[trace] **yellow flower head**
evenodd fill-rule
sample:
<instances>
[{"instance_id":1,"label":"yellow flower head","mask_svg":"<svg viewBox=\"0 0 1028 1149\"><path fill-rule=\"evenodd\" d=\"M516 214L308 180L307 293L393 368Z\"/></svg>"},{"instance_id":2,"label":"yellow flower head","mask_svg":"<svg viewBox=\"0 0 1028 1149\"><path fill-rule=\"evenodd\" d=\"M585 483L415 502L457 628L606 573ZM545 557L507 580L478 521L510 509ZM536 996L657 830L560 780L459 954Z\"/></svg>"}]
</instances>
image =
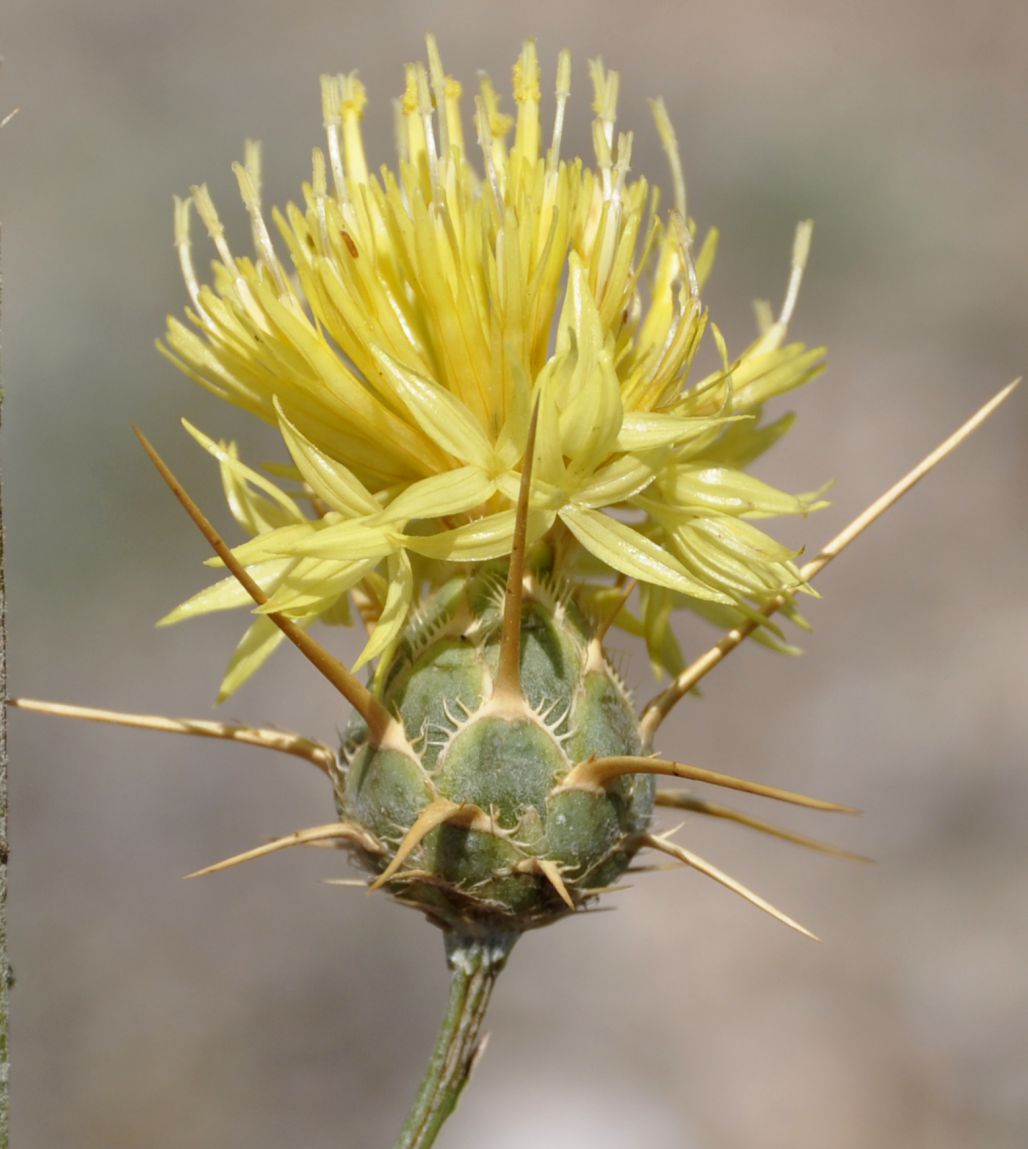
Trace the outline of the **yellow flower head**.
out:
<instances>
[{"instance_id":1,"label":"yellow flower head","mask_svg":"<svg viewBox=\"0 0 1028 1149\"><path fill-rule=\"evenodd\" d=\"M232 511L253 537L234 552L272 597L261 611L284 611L301 622L342 616L351 593L373 629L361 663L392 649L412 608L459 565L509 556L531 413L539 409L528 527L529 541L545 549L550 567L596 606L631 579L639 582L639 614L622 611L618 623L645 636L656 667L675 671L680 659L666 620L683 606L725 623L753 613L753 604L800 581L790 552L752 525L755 518L808 512L815 498L786 495L741 471L787 428L788 421L760 425L763 402L810 379L820 369L821 352L784 342L809 244L810 225L798 228L785 302L776 319L765 305L758 339L733 360L700 299L716 246L715 232L696 245L673 130L662 102L652 109L672 172L673 205L662 213L658 193L644 178L629 178L633 135L615 130L619 75L592 61L594 163L560 157L571 80L570 54L559 55L552 131L546 147L541 126L541 75L534 44L526 43L514 68L515 116L507 116L488 78L474 97L473 146L466 144L459 82L447 75L431 37L427 63L409 65L398 110L396 167L369 171L360 128L366 92L355 74L322 77L327 150L316 149L302 201L266 216L261 203L259 151L252 143L235 171L252 227L255 257L234 256L206 187L176 205L176 238L191 302L186 324L169 318L163 353L206 388L279 427L291 457L294 497L239 462L233 446L196 437L219 458ZM260 618L238 649L222 692L229 693L271 652L279 632ZM201 283L192 264L188 231L193 206L217 249L210 284ZM184 604L168 620L244 603L245 595L228 579ZM691 378L692 361L708 327L722 367L699 381ZM289 257L278 254L272 226Z\"/></svg>"}]
</instances>

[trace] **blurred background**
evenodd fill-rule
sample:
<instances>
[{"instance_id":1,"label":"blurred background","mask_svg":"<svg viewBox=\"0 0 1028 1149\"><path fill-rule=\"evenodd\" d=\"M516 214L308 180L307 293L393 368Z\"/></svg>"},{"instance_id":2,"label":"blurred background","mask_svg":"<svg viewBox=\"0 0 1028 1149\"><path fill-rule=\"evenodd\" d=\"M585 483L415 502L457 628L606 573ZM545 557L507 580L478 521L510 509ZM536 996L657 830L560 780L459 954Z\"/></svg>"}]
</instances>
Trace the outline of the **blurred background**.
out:
<instances>
[{"instance_id":1,"label":"blurred background","mask_svg":"<svg viewBox=\"0 0 1028 1149\"><path fill-rule=\"evenodd\" d=\"M505 91L521 38L535 36L549 78L562 45L576 54L568 153L589 148L586 60L597 53L622 71L621 125L637 129L633 168L664 181L665 166L645 100L663 94L678 130L694 216L723 230L709 305L735 350L752 336L752 298L781 299L795 221L813 216L818 228L793 334L830 347L829 373L793 399L800 422L759 473L800 491L837 478L833 508L789 530L810 552L1025 366L1028 287L1028 7L1019 2L654 2L386 3L6 0L0 22L0 111L22 107L1 138L6 403L4 443L12 692L147 712L207 716L242 615L155 632L154 620L206 581L204 546L145 461L128 427L139 421L204 505L219 508L215 469L177 426L184 415L211 433L239 436L248 458L272 457L272 439L178 375L152 349L166 316L185 303L172 244L171 195L208 180L241 250L247 230L230 169L248 135L265 141L266 202L295 198L321 136L318 73L358 68L371 91L366 130L375 161L391 158L391 100L427 29L437 32L447 67L469 85L484 67ZM825 944L811 945L693 873L640 874L616 908L523 939L496 993L489 1052L444 1140L449 1149L655 1145L702 1149L1022 1149L1028 1141L1028 892L1025 537L1028 395L1022 393L822 578L802 659L740 650L662 730L661 748L689 761L861 806L859 821L784 812L780 820L877 858L861 867L695 820L683 832L689 844L817 930ZM434 1037L447 986L440 939L416 914L318 880L345 872L333 854L300 851L193 884L180 875L222 856L333 815L323 778L301 764L243 748L12 715L13 1144L22 1149L369 1147L391 1144ZM332 737L347 717L327 686L286 649L228 705L226 716ZM634 652L617 650L642 700L653 692L648 669ZM692 653L715 637L695 624L681 630Z\"/></svg>"}]
</instances>

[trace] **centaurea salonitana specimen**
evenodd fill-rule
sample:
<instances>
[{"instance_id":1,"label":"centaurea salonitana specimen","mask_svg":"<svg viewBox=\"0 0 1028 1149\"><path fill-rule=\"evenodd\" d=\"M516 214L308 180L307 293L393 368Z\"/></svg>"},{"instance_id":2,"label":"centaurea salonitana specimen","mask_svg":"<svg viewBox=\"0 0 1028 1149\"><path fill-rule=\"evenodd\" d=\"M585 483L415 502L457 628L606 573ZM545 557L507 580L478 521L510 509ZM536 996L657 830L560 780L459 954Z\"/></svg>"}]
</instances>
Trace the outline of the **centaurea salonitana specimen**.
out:
<instances>
[{"instance_id":1,"label":"centaurea salonitana specimen","mask_svg":"<svg viewBox=\"0 0 1028 1149\"><path fill-rule=\"evenodd\" d=\"M785 494L745 470L790 428L790 416L765 421L764 404L817 375L823 353L786 340L810 241L810 224L798 227L781 310L760 306L757 338L733 355L701 302L717 241L689 219L677 145L664 105L652 109L671 170L670 205L630 169L632 135L615 131L619 76L592 62L594 162L561 157L563 125L571 84L570 55L559 56L552 132L541 131L541 78L534 45L525 44L514 70L515 116L506 116L488 79L480 82L467 145L460 90L429 38L427 65L410 65L397 111L397 166L369 170L360 127L366 92L355 75L322 78L327 150L316 149L300 204L265 213L256 145L235 169L252 228L254 257L234 256L205 186L176 205L176 238L190 303L185 322L170 318L161 351L209 391L279 427L289 462L265 474L242 463L235 445L186 429L218 462L228 504L247 539L230 550L145 442L160 470L209 540L228 575L176 608L168 622L235 607L257 606L222 681L221 698L234 692L288 637L354 707L341 749L271 729L117 714L22 700L22 705L87 718L239 740L307 757L331 780L337 817L199 871L206 874L293 846L335 844L396 900L416 907L444 931L453 990L434 1056L397 1146L430 1146L467 1080L491 986L520 933L583 910L613 887L641 850L656 850L709 876L804 934L805 928L653 825L657 806L726 818L810 847L831 849L685 791L656 789L656 778L693 780L828 811L846 808L654 755L652 738L671 707L748 635L788 650L774 613L802 622L793 600L829 560L945 455L1005 397L1005 391L803 567L756 522L818 509L818 494ZM672 681L638 715L603 649L612 626L644 640L654 669ZM730 630L722 642L687 666L669 622L686 609ZM347 669L308 633L314 623L354 621L368 631L357 665ZM217 252L208 285L194 269L189 235L194 210ZM719 367L700 379L691 369L703 339L713 342Z\"/></svg>"}]
</instances>

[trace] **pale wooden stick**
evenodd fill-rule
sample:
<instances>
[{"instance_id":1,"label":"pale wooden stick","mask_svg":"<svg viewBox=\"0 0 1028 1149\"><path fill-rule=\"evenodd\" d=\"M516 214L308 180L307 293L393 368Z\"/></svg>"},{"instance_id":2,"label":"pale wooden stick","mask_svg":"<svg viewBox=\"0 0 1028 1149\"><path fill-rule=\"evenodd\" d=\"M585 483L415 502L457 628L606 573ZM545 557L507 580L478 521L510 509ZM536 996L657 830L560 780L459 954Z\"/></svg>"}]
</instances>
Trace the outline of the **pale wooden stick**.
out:
<instances>
[{"instance_id":1,"label":"pale wooden stick","mask_svg":"<svg viewBox=\"0 0 1028 1149\"><path fill-rule=\"evenodd\" d=\"M791 832L732 808L709 802L682 791L668 790L657 790L654 803L659 807L688 811L732 822L782 840L833 856L855 861L870 862L870 858L831 845L809 837Z\"/></svg>"},{"instance_id":2,"label":"pale wooden stick","mask_svg":"<svg viewBox=\"0 0 1028 1149\"><path fill-rule=\"evenodd\" d=\"M402 864L410 854L431 831L444 824L451 824L491 833L495 828L492 819L477 805L455 802L439 797L423 808L406 834L386 869L371 884L369 888L374 893L396 875Z\"/></svg>"},{"instance_id":3,"label":"pale wooden stick","mask_svg":"<svg viewBox=\"0 0 1028 1149\"><path fill-rule=\"evenodd\" d=\"M555 792L574 789L601 790L621 776L645 773L702 782L822 811L838 813L859 813L854 808L693 766L669 759L635 756L612 756L601 758L590 758L575 766L557 787Z\"/></svg>"},{"instance_id":4,"label":"pale wooden stick","mask_svg":"<svg viewBox=\"0 0 1028 1149\"><path fill-rule=\"evenodd\" d=\"M514 868L516 872L541 875L548 881L554 890L571 911L576 911L576 904L563 879L559 868L553 860L533 857L518 863Z\"/></svg>"},{"instance_id":5,"label":"pale wooden stick","mask_svg":"<svg viewBox=\"0 0 1028 1149\"><path fill-rule=\"evenodd\" d=\"M613 625L637 585L637 580L633 578L627 580L621 588L613 607L599 625L594 636L594 641L603 642L608 632Z\"/></svg>"},{"instance_id":6,"label":"pale wooden stick","mask_svg":"<svg viewBox=\"0 0 1028 1149\"><path fill-rule=\"evenodd\" d=\"M373 853L381 853L382 849L378 842L365 831L356 826L337 822L304 829L226 859L185 876L190 879L209 875L288 848L332 842L349 842Z\"/></svg>"},{"instance_id":7,"label":"pale wooden stick","mask_svg":"<svg viewBox=\"0 0 1028 1149\"><path fill-rule=\"evenodd\" d=\"M1019 378L1004 388L916 466L881 496L828 543L817 556L802 567L800 573L803 583L807 583L958 446L1006 400L1019 383ZM725 658L753 633L759 624L757 620L748 620L724 636L718 643L681 672L670 685L647 704L641 715L640 728L644 743L649 746L658 727L674 706ZM759 611L765 617L769 617L792 599L794 591L785 591L770 600Z\"/></svg>"},{"instance_id":8,"label":"pale wooden stick","mask_svg":"<svg viewBox=\"0 0 1028 1149\"><path fill-rule=\"evenodd\" d=\"M537 398L528 433L517 505L513 543L506 585L497 674L493 686L492 699L504 703L523 703L524 697L521 682L520 665L523 588L527 545L527 526L530 507L531 477L533 466L539 403Z\"/></svg>"},{"instance_id":9,"label":"pale wooden stick","mask_svg":"<svg viewBox=\"0 0 1028 1149\"><path fill-rule=\"evenodd\" d=\"M346 698L367 724L372 745L381 747L390 737L406 746L406 740L398 723L383 705L352 672L282 612L269 612L267 616L333 686ZM134 431L154 465L179 502L229 571L259 606L267 603L268 597L235 556L214 527L191 498L140 429L134 426Z\"/></svg>"},{"instance_id":10,"label":"pale wooden stick","mask_svg":"<svg viewBox=\"0 0 1028 1149\"><path fill-rule=\"evenodd\" d=\"M294 755L311 762L329 776L336 763L336 757L331 747L291 732L233 723L118 712L34 699L18 698L9 701L9 705L25 710L62 717L134 728L234 741Z\"/></svg>"},{"instance_id":11,"label":"pale wooden stick","mask_svg":"<svg viewBox=\"0 0 1028 1149\"><path fill-rule=\"evenodd\" d=\"M738 881L697 855L686 849L661 837L646 834L642 841L643 845L657 850L677 859L716 881L784 924L816 942L820 940L817 936Z\"/></svg>"}]
</instances>

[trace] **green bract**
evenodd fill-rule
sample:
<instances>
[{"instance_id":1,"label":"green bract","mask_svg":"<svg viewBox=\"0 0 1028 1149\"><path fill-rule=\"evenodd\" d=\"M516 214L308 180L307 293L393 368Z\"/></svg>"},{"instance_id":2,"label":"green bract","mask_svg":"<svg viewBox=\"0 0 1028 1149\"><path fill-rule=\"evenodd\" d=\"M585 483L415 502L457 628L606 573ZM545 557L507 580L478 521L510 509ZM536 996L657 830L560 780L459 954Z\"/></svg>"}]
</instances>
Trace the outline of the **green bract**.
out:
<instances>
[{"instance_id":1,"label":"green bract","mask_svg":"<svg viewBox=\"0 0 1028 1149\"><path fill-rule=\"evenodd\" d=\"M501 641L502 580L498 569L486 568L476 578L447 583L407 630L386 675L382 700L403 726L411 751L372 748L363 722L355 722L347 732L335 793L341 819L364 827L383 848L382 854L360 849L357 855L375 874L385 874L391 891L444 925L475 923L501 930L521 930L546 923L612 884L624 872L649 824L653 806L653 779L646 775L627 776L606 787L561 787L574 766L590 758L640 754L637 720L625 690L603 654L596 632L560 586L532 577L521 615L521 699L499 704L494 696Z\"/></svg>"}]
</instances>

